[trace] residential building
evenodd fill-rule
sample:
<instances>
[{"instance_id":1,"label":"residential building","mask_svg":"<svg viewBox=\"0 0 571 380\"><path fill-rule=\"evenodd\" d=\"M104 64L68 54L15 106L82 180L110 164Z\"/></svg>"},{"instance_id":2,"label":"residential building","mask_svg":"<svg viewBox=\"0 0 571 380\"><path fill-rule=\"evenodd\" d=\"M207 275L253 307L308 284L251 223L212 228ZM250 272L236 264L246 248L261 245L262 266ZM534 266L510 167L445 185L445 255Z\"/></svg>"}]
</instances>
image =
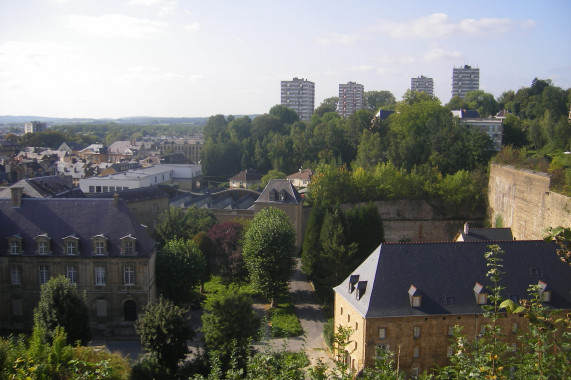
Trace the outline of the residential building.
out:
<instances>
[{"instance_id":1,"label":"residential building","mask_svg":"<svg viewBox=\"0 0 571 380\"><path fill-rule=\"evenodd\" d=\"M195 164L199 164L201 160L202 151L204 142L202 138L181 138L179 139L170 139L161 141L158 145L158 148L162 156L169 153L182 154L190 163Z\"/></svg>"},{"instance_id":2,"label":"residential building","mask_svg":"<svg viewBox=\"0 0 571 380\"><path fill-rule=\"evenodd\" d=\"M341 116L345 118L351 115L357 111L364 108L364 86L355 82L348 82L345 84L339 84L339 91L338 112Z\"/></svg>"},{"instance_id":3,"label":"residential building","mask_svg":"<svg viewBox=\"0 0 571 380\"><path fill-rule=\"evenodd\" d=\"M512 233L511 228L472 228L467 221L464 225L462 230L458 232L453 240L458 242L481 241L491 241L514 240Z\"/></svg>"},{"instance_id":4,"label":"residential building","mask_svg":"<svg viewBox=\"0 0 571 380\"><path fill-rule=\"evenodd\" d=\"M151 167L136 169L101 177L80 178L79 182L79 186L82 191L87 194L113 192L120 190L125 190L151 186L161 184L172 184L184 189L193 189L200 186L200 181L202 174L200 165L157 165Z\"/></svg>"},{"instance_id":5,"label":"residential building","mask_svg":"<svg viewBox=\"0 0 571 380\"><path fill-rule=\"evenodd\" d=\"M452 355L450 341L454 326L460 326L464 335L470 340L483 332L489 322L483 315L482 305L489 304L489 297L493 285L486 275L489 269L484 254L490 251L489 244L497 244L506 253L501 255L504 274L500 283L504 288L501 292L502 299L529 299L528 289L529 285L540 285L542 289L542 299L548 308L567 311L571 309L571 268L556 255L557 244L540 241L475 241L471 242L407 243L383 243L335 289L334 326L350 327L353 331L345 358L350 367L358 371L367 366L373 366L377 348L398 352L399 367L414 377L426 370L448 364L447 356ZM514 314L500 319L499 324L508 344L514 344L521 329L526 329L529 320L522 315Z\"/></svg>"},{"instance_id":6,"label":"residential building","mask_svg":"<svg viewBox=\"0 0 571 380\"><path fill-rule=\"evenodd\" d=\"M229 179L230 188L249 188L258 185L260 185L262 181L263 173L256 169L248 169L240 172Z\"/></svg>"},{"instance_id":7,"label":"residential building","mask_svg":"<svg viewBox=\"0 0 571 380\"><path fill-rule=\"evenodd\" d=\"M291 182L294 187L299 188L304 188L308 186L312 179L314 172L310 169L304 169L300 168L299 171L294 173L287 176L287 180Z\"/></svg>"},{"instance_id":8,"label":"residential building","mask_svg":"<svg viewBox=\"0 0 571 380\"><path fill-rule=\"evenodd\" d=\"M480 74L479 68L473 68L468 65L464 65L463 67L453 68L452 83L452 97L457 96L464 98L467 93L471 91L475 91L479 90L479 86Z\"/></svg>"},{"instance_id":9,"label":"residential building","mask_svg":"<svg viewBox=\"0 0 571 380\"><path fill-rule=\"evenodd\" d=\"M300 79L296 77L291 81L281 81L281 105L282 105L294 110L299 116L301 120L306 121L310 120L314 110L315 96L315 84L307 79Z\"/></svg>"},{"instance_id":10,"label":"residential building","mask_svg":"<svg viewBox=\"0 0 571 380\"><path fill-rule=\"evenodd\" d=\"M44 122L37 121L33 121L31 122L25 123L24 128L24 133L36 133L45 131L48 125Z\"/></svg>"},{"instance_id":11,"label":"residential building","mask_svg":"<svg viewBox=\"0 0 571 380\"><path fill-rule=\"evenodd\" d=\"M296 233L296 246L300 249L303 239L303 200L301 196L289 180L285 179L273 179L268 183L259 197L254 203L254 212L257 213L262 209L268 207L274 207L285 211L293 225Z\"/></svg>"},{"instance_id":12,"label":"residential building","mask_svg":"<svg viewBox=\"0 0 571 380\"><path fill-rule=\"evenodd\" d=\"M22 196L32 198L80 198L84 196L80 189L74 188L72 183L71 178L63 178L57 175L53 175L20 180L16 183L5 189L0 190L0 198L10 199L12 195L12 188L18 188L22 189Z\"/></svg>"},{"instance_id":13,"label":"residential building","mask_svg":"<svg viewBox=\"0 0 571 380\"><path fill-rule=\"evenodd\" d=\"M411 78L411 90L414 91L424 92L428 94L430 97L434 97L434 87L433 78L431 78L423 76L420 76L416 78Z\"/></svg>"},{"instance_id":14,"label":"residential building","mask_svg":"<svg viewBox=\"0 0 571 380\"><path fill-rule=\"evenodd\" d=\"M41 286L52 276L63 275L78 285L79 290L86 293L91 325L94 332L110 336L134 333L133 323L147 304L156 299L155 269L156 251L155 244L121 199L96 199L22 198L22 189L12 188L12 199L0 199L0 321L0 328L7 330L31 330L33 323L33 311L39 300Z\"/></svg>"},{"instance_id":15,"label":"residential building","mask_svg":"<svg viewBox=\"0 0 571 380\"><path fill-rule=\"evenodd\" d=\"M77 156L81 159L86 161L90 161L92 163L98 163L107 162L108 158L108 148L101 144L91 144L77 153Z\"/></svg>"},{"instance_id":16,"label":"residential building","mask_svg":"<svg viewBox=\"0 0 571 380\"><path fill-rule=\"evenodd\" d=\"M478 112L474 110L466 110L453 110L452 113L454 116L459 118L461 123L469 127L479 129L488 135L494 144L494 149L497 151L501 150L503 133L503 118L494 118L496 117L480 118Z\"/></svg>"}]
</instances>

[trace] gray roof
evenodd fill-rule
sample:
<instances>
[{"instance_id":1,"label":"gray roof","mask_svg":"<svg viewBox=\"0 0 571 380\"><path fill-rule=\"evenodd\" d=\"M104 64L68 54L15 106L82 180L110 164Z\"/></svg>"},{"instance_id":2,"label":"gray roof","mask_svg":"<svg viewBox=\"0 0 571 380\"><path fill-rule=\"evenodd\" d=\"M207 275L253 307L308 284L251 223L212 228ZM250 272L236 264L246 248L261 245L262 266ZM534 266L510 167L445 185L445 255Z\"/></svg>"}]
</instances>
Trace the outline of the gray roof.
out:
<instances>
[{"instance_id":1,"label":"gray roof","mask_svg":"<svg viewBox=\"0 0 571 380\"><path fill-rule=\"evenodd\" d=\"M474 228L470 227L467 234L462 231L460 233L464 241L494 241L509 240L513 240L511 228Z\"/></svg>"},{"instance_id":2,"label":"gray roof","mask_svg":"<svg viewBox=\"0 0 571 380\"><path fill-rule=\"evenodd\" d=\"M36 177L35 178L25 179L18 182L6 189L0 190L0 198L11 198L11 188L16 187L22 187L24 196L34 198L68 197L82 197L83 193L78 189L74 189L60 177L56 175L52 176Z\"/></svg>"},{"instance_id":3,"label":"gray roof","mask_svg":"<svg viewBox=\"0 0 571 380\"><path fill-rule=\"evenodd\" d=\"M34 255L36 246L34 238L45 233L50 237L50 248L53 256L64 256L63 238L74 235L79 239L79 246L80 256L92 256L92 237L103 234L107 239L107 247L109 256L120 256L120 238L130 235L136 239L136 250L139 256L150 256L156 243L149 236L145 230L136 220L123 201L119 199L115 208L113 199L90 199L86 198L62 199L53 198L41 199L24 198L20 207L13 207L10 199L0 199L0 256L8 254L8 242L7 238L19 234L23 240L24 256Z\"/></svg>"},{"instance_id":4,"label":"gray roof","mask_svg":"<svg viewBox=\"0 0 571 380\"><path fill-rule=\"evenodd\" d=\"M302 197L289 180L285 179L273 179L267 184L262 193L259 197L254 203L277 203L298 204L302 203ZM279 196L274 196L272 201L271 193L274 192L274 195L278 195L281 193L285 194L285 199L281 202Z\"/></svg>"},{"instance_id":5,"label":"gray roof","mask_svg":"<svg viewBox=\"0 0 571 380\"><path fill-rule=\"evenodd\" d=\"M168 198L169 196L167 191L158 186L154 185L140 188L131 189L115 191L116 192L97 193L89 195L89 198L113 198L115 193L119 194L119 198L123 199L127 203L143 201L155 199Z\"/></svg>"},{"instance_id":6,"label":"gray roof","mask_svg":"<svg viewBox=\"0 0 571 380\"><path fill-rule=\"evenodd\" d=\"M490 242L448 242L444 243L383 243L342 283L333 290L344 298L363 316L369 318L409 316L460 314L482 314L482 309L476 302L474 287L477 282L489 288L490 282L486 277L487 268L484 253L489 251ZM547 283L552 292L551 301L547 305L559 309L571 309L571 267L562 262L556 254L557 244L540 241L504 241L492 243L499 245L506 253L502 256L505 273L501 285L506 287L502 293L503 298L529 298L527 290L530 284L537 284L540 280ZM359 300L356 296L357 289L349 292L350 276L359 276L358 282L366 281L366 287ZM420 308L411 307L408 291L411 285L415 286L422 296L422 304ZM446 303L446 297L453 297L453 304Z\"/></svg>"},{"instance_id":7,"label":"gray roof","mask_svg":"<svg viewBox=\"0 0 571 380\"><path fill-rule=\"evenodd\" d=\"M240 172L234 176L229 179L229 181L240 181L244 182L259 181L261 180L264 174L258 170L256 169L248 169L250 170L245 170Z\"/></svg>"}]
</instances>

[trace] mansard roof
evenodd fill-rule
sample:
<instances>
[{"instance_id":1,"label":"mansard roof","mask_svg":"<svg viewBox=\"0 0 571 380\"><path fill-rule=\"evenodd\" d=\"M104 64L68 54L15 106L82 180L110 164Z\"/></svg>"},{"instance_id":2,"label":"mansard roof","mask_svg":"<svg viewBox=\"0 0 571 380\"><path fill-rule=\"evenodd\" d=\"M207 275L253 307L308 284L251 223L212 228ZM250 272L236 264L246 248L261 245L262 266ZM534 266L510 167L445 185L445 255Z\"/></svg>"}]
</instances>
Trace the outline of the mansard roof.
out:
<instances>
[{"instance_id":1,"label":"mansard roof","mask_svg":"<svg viewBox=\"0 0 571 380\"><path fill-rule=\"evenodd\" d=\"M521 299L529 297L527 290L530 285L543 281L552 289L551 300L547 305L559 309L571 309L571 267L562 262L556 254L557 244L540 241L504 241L498 242L473 242L415 243L383 243L356 269L339 285L333 290L345 299L364 317L373 318L407 316L440 315L481 314L482 310L475 300L474 287L477 282L489 289L491 284L486 275L488 268L483 254L488 251L491 244L498 244L506 254L502 255L504 273L501 285L505 287L502 293L503 298ZM351 276L358 276L360 281L367 281L367 287L358 299L349 287ZM408 291L413 284L422 294L422 302L420 307L411 307Z\"/></svg>"},{"instance_id":2,"label":"mansard roof","mask_svg":"<svg viewBox=\"0 0 571 380\"><path fill-rule=\"evenodd\" d=\"M302 197L289 180L285 179L272 179L266 186L262 193L259 197L254 203L273 203L302 204ZM278 197L274 197L270 195L273 191L275 195L280 193L285 194L285 199L282 200Z\"/></svg>"},{"instance_id":3,"label":"mansard roof","mask_svg":"<svg viewBox=\"0 0 571 380\"><path fill-rule=\"evenodd\" d=\"M80 198L61 199L55 198L37 199L23 198L20 207L12 207L12 199L0 199L0 256L7 254L7 237L20 233L23 239L24 255L33 255L35 250L35 237L42 234L47 234L51 239L50 248L54 256L63 255L64 249L62 238L75 234L79 240L80 256L92 256L92 243L91 239L95 236L103 234L108 240L107 250L110 256L120 256L120 238L130 234L137 239L136 250L139 256L151 256L156 243L150 238L143 226L138 223L123 200Z\"/></svg>"}]
</instances>

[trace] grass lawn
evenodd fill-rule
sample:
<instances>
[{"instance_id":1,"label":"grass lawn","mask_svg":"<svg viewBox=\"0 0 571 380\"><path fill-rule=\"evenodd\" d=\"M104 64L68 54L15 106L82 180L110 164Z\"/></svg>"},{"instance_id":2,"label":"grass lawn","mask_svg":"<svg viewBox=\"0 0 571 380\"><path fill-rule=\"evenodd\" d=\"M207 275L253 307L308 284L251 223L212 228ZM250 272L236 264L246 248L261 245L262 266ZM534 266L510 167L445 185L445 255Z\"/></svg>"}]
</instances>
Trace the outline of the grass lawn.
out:
<instances>
[{"instance_id":1,"label":"grass lawn","mask_svg":"<svg viewBox=\"0 0 571 380\"><path fill-rule=\"evenodd\" d=\"M303 330L295 313L295 309L290 297L289 296L283 298L278 301L278 306L270 310L270 318L272 330L272 336L277 338L298 336L302 334Z\"/></svg>"}]
</instances>

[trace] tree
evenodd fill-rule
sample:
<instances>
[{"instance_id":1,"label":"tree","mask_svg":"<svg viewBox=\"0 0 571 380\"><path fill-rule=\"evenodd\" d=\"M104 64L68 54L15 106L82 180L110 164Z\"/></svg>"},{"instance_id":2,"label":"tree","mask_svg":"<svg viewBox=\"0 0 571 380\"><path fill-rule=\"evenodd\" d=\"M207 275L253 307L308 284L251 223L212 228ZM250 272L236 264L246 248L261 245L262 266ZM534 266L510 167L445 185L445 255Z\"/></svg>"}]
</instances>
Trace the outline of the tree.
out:
<instances>
[{"instance_id":1,"label":"tree","mask_svg":"<svg viewBox=\"0 0 571 380\"><path fill-rule=\"evenodd\" d=\"M241 282L247 279L248 274L242 253L242 243L244 231L244 223L236 222L228 222L217 224L210 228L208 232L208 238L211 243L216 263L217 271L221 278L223 284L228 284L232 282Z\"/></svg>"},{"instance_id":2,"label":"tree","mask_svg":"<svg viewBox=\"0 0 571 380\"><path fill-rule=\"evenodd\" d=\"M179 360L184 359L188 351L187 340L192 339L194 333L191 329L188 323L188 317L185 310L175 305L171 301L161 298L157 302L147 305L144 312L135 323L135 328L140 337L141 344L144 351L157 360L157 363L164 369L167 374L174 374L177 369Z\"/></svg>"},{"instance_id":3,"label":"tree","mask_svg":"<svg viewBox=\"0 0 571 380\"><path fill-rule=\"evenodd\" d=\"M261 186L263 189L271 180L276 179L285 179L287 176L287 174L283 172L276 169L271 169L267 174L262 177L262 181Z\"/></svg>"},{"instance_id":4,"label":"tree","mask_svg":"<svg viewBox=\"0 0 571 380\"><path fill-rule=\"evenodd\" d=\"M382 220L377 207L373 202L365 205L358 205L352 209L346 212L347 226L347 236L349 242L358 242L355 267L361 262L365 260L384 240L384 229Z\"/></svg>"},{"instance_id":5,"label":"tree","mask_svg":"<svg viewBox=\"0 0 571 380\"><path fill-rule=\"evenodd\" d=\"M364 101L365 109L375 112L382 108L386 109L390 108L396 104L396 99L393 94L389 91L384 90L382 91L366 91L364 94Z\"/></svg>"},{"instance_id":6,"label":"tree","mask_svg":"<svg viewBox=\"0 0 571 380\"><path fill-rule=\"evenodd\" d=\"M206 279L207 271L207 264L203 254L192 240L176 239L168 241L158 254L156 266L157 285L163 296L175 302L182 302L188 300L192 288L198 285Z\"/></svg>"},{"instance_id":7,"label":"tree","mask_svg":"<svg viewBox=\"0 0 571 380\"><path fill-rule=\"evenodd\" d=\"M254 314L250 297L246 294L238 292L236 288L230 288L225 290L208 299L205 303L201 330L204 334L204 338L207 348L210 352L217 351L220 353L223 362L227 362L234 348L238 349L238 356L243 359L246 355L248 350L249 340L255 336L258 330L259 322Z\"/></svg>"},{"instance_id":8,"label":"tree","mask_svg":"<svg viewBox=\"0 0 571 380\"><path fill-rule=\"evenodd\" d=\"M167 241L179 238L187 240L192 239L194 235L201 231L206 231L217 222L215 217L211 210L205 209L200 209L193 207L186 209L174 207L170 207L160 215L159 214L157 225L155 229L155 236L160 246L164 245Z\"/></svg>"},{"instance_id":9,"label":"tree","mask_svg":"<svg viewBox=\"0 0 571 380\"><path fill-rule=\"evenodd\" d=\"M297 113L292 109L282 105L275 105L269 110L269 114L279 118L282 124L286 125L287 124L292 124L299 121L299 117Z\"/></svg>"},{"instance_id":10,"label":"tree","mask_svg":"<svg viewBox=\"0 0 571 380\"><path fill-rule=\"evenodd\" d=\"M314 114L316 114L320 117L329 112L337 112L338 102L339 98L337 97L331 97L324 99L320 105L314 110Z\"/></svg>"},{"instance_id":11,"label":"tree","mask_svg":"<svg viewBox=\"0 0 571 380\"><path fill-rule=\"evenodd\" d=\"M255 215L246 233L244 240L243 253L253 286L272 302L272 308L277 302L277 297L287 292L287 284L293 272L295 265L295 231L285 212L276 208L269 207L263 209Z\"/></svg>"},{"instance_id":12,"label":"tree","mask_svg":"<svg viewBox=\"0 0 571 380\"><path fill-rule=\"evenodd\" d=\"M63 327L67 336L68 343L73 344L78 341L85 345L91 338L91 334L89 326L89 310L86 301L86 295L79 292L77 285L71 283L63 274L52 278L45 284L41 288L40 301L34 311L34 329L42 329L45 339L50 343L54 337L55 331L58 326Z\"/></svg>"},{"instance_id":13,"label":"tree","mask_svg":"<svg viewBox=\"0 0 571 380\"><path fill-rule=\"evenodd\" d=\"M498 112L498 105L493 95L482 90L475 91L471 91L466 94L465 100L468 104L469 109L477 110L481 117L486 117L494 115Z\"/></svg>"}]
</instances>

